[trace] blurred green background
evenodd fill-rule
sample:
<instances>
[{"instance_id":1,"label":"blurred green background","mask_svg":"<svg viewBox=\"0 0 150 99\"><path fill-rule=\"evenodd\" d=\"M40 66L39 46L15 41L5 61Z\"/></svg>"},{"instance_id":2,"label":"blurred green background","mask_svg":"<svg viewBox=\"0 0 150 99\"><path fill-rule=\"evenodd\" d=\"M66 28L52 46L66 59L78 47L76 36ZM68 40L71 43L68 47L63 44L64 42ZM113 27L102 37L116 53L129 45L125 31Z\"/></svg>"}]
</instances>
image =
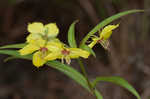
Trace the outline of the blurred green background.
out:
<instances>
[{"instance_id":1,"label":"blurred green background","mask_svg":"<svg viewBox=\"0 0 150 99\"><path fill-rule=\"evenodd\" d=\"M76 37L78 44L84 36L98 23L106 18L119 12L131 9L146 9L146 13L138 13L126 16L116 21L112 24L120 23L119 28L114 31L111 40L111 52L105 51L100 45L95 46L94 49L97 54L97 59L92 56L87 60L85 60L86 68L88 75L91 80L97 76L120 76L124 78L135 87L140 94L143 99L149 99L150 95L150 53L149 55L150 50L149 41L150 41L149 28L150 18L149 20L150 12L149 10L150 6L150 0L0 0L0 45L12 44L17 43L22 43L25 41L25 37L28 35L27 28L28 23L35 22L42 22L45 24L52 22L56 22L60 30L59 38L64 42L67 43L67 32L70 25L73 21L78 19L79 21L76 27ZM15 60L11 60L6 63L2 61L9 56L5 55L0 55L0 99L94 99L94 97L92 96L84 89L62 73L49 67L45 66L39 69L33 66L31 61L17 59ZM109 83L102 83L98 85L98 89L103 93L104 99L137 99L131 94L122 88ZM79 67L76 61L74 59L71 64L72 66L80 71Z\"/></svg>"}]
</instances>

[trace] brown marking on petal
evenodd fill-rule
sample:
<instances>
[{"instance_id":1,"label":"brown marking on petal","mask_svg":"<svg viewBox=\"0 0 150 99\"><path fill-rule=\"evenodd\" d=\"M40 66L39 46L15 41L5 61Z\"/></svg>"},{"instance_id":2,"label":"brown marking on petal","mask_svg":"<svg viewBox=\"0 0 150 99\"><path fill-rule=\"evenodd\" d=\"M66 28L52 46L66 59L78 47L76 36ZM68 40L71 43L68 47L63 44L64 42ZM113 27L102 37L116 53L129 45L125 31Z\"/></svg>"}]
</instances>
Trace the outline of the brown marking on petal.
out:
<instances>
[{"instance_id":1,"label":"brown marking on petal","mask_svg":"<svg viewBox=\"0 0 150 99\"><path fill-rule=\"evenodd\" d=\"M65 49L64 48L61 52L62 54L66 56L70 54L70 51L69 51Z\"/></svg>"},{"instance_id":2,"label":"brown marking on petal","mask_svg":"<svg viewBox=\"0 0 150 99\"><path fill-rule=\"evenodd\" d=\"M45 47L41 47L40 50L42 52L47 52L49 50Z\"/></svg>"},{"instance_id":3,"label":"brown marking on petal","mask_svg":"<svg viewBox=\"0 0 150 99\"><path fill-rule=\"evenodd\" d=\"M42 54L41 55L42 59L43 58L47 55L48 49L46 47L42 47L38 50L41 51Z\"/></svg>"}]
</instances>

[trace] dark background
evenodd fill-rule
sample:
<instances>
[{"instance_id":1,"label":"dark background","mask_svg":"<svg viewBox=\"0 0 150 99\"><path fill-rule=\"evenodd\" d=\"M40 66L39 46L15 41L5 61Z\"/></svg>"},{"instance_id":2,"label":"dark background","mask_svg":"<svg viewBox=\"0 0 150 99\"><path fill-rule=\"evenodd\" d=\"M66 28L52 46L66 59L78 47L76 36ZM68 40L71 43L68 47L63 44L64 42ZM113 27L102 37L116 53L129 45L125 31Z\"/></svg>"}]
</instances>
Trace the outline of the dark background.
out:
<instances>
[{"instance_id":1,"label":"dark background","mask_svg":"<svg viewBox=\"0 0 150 99\"><path fill-rule=\"evenodd\" d=\"M120 76L124 78L135 87L140 94L143 99L150 99L150 61L149 63L150 55L150 48L149 43L150 39L149 28L150 20L149 18L150 14L149 8L150 4L150 0L0 0L0 45L12 44L17 43L22 43L25 41L25 37L28 35L27 28L28 23L37 21L46 24L52 22L56 22L60 30L59 38L64 42L67 43L67 32L70 25L73 21L78 19L79 21L76 27L76 38L79 43L86 33L87 33L98 23L106 18L119 12L131 9L147 9L146 13L138 13L126 16L125 16L111 24L121 23L120 24L119 28L114 31L111 40L111 46L112 48L110 54L106 51L99 45L95 46L94 48L97 55L97 59L91 56L88 60L85 60L87 73L91 81L97 76ZM9 56L5 55L0 55L0 99L94 99L94 97L92 96L84 89L62 73L47 66L44 66L40 68L37 68L33 66L31 61L23 60L19 59L11 60L6 63L2 61ZM136 99L132 94L122 88L112 84L108 83L102 83L98 85L98 89L103 93L104 99ZM75 69L80 69L77 63L74 59L71 64Z\"/></svg>"}]
</instances>

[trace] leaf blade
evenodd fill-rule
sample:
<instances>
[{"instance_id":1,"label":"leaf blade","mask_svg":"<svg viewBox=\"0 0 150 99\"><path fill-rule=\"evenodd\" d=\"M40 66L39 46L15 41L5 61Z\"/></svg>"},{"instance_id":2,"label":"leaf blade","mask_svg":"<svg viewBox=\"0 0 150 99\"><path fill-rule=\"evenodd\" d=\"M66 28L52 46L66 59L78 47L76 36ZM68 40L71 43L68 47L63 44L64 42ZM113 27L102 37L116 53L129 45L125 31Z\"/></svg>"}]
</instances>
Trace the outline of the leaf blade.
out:
<instances>
[{"instance_id":1,"label":"leaf blade","mask_svg":"<svg viewBox=\"0 0 150 99\"><path fill-rule=\"evenodd\" d=\"M118 76L114 77L97 77L92 83L93 87L95 87L98 82L102 81L106 82L110 82L121 86L122 87L126 89L130 92L135 96L138 98L136 99L141 99L139 94L138 93L127 81L120 77L116 77Z\"/></svg>"},{"instance_id":2,"label":"leaf blade","mask_svg":"<svg viewBox=\"0 0 150 99\"><path fill-rule=\"evenodd\" d=\"M4 54L9 55L20 58L25 59L31 60L32 59L32 55L27 55L23 56L19 54L18 50L0 50L0 54Z\"/></svg>"},{"instance_id":3,"label":"leaf blade","mask_svg":"<svg viewBox=\"0 0 150 99\"><path fill-rule=\"evenodd\" d=\"M103 97L100 92L96 89L95 88L95 92L97 99L103 99Z\"/></svg>"},{"instance_id":4,"label":"leaf blade","mask_svg":"<svg viewBox=\"0 0 150 99\"><path fill-rule=\"evenodd\" d=\"M13 44L2 46L1 45L0 49L2 49L15 48L22 48L27 44L25 43L21 43L19 44Z\"/></svg>"},{"instance_id":5,"label":"leaf blade","mask_svg":"<svg viewBox=\"0 0 150 99\"><path fill-rule=\"evenodd\" d=\"M75 38L75 24L79 21L77 20L73 22L70 26L68 32L68 42L70 46L71 47L75 47L76 49L77 46Z\"/></svg>"}]
</instances>

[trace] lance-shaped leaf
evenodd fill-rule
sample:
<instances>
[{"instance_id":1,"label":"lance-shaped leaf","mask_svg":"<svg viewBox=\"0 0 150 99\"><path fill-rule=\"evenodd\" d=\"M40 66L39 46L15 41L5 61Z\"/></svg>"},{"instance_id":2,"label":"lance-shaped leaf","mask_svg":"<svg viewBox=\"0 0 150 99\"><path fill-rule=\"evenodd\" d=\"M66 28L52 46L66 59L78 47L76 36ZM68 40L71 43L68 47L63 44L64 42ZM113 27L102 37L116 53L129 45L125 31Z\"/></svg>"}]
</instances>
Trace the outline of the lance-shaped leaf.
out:
<instances>
[{"instance_id":1,"label":"lance-shaped leaf","mask_svg":"<svg viewBox=\"0 0 150 99\"><path fill-rule=\"evenodd\" d=\"M141 99L139 94L138 93L127 81L120 77L97 77L92 83L93 88L95 88L97 84L97 83L104 82L108 82L116 84L126 89L131 92L131 93L137 97L137 99Z\"/></svg>"},{"instance_id":2,"label":"lance-shaped leaf","mask_svg":"<svg viewBox=\"0 0 150 99\"><path fill-rule=\"evenodd\" d=\"M27 43L22 43L20 44L14 44L1 46L0 49L4 49L13 48L23 48L26 44Z\"/></svg>"},{"instance_id":3,"label":"lance-shaped leaf","mask_svg":"<svg viewBox=\"0 0 150 99\"><path fill-rule=\"evenodd\" d=\"M71 48L72 47L77 47L76 41L75 38L75 24L79 21L77 20L73 22L70 26L68 32L68 42Z\"/></svg>"}]
</instances>

